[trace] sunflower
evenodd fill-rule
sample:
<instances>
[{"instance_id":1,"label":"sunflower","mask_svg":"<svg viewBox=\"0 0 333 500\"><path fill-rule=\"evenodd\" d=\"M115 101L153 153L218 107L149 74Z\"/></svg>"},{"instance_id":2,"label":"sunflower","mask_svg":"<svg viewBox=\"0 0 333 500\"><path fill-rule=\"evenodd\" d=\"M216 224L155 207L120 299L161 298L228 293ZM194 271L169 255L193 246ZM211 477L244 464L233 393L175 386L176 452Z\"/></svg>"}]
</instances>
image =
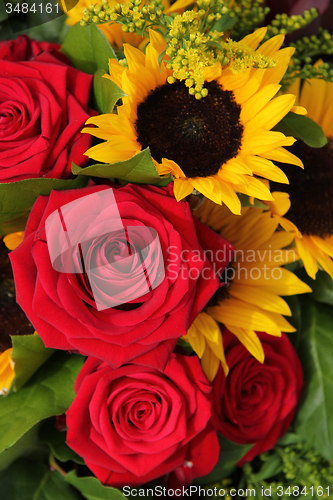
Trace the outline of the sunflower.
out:
<instances>
[{"instance_id":1,"label":"sunflower","mask_svg":"<svg viewBox=\"0 0 333 500\"><path fill-rule=\"evenodd\" d=\"M297 141L292 151L302 159L305 167L304 171L295 171L292 166L286 165L282 167L290 180L290 186L284 187L274 183L273 188L278 190L273 194L275 202L269 203L272 212L284 228L294 234L297 251L304 264L305 270L311 278L315 279L319 264L333 279L333 215L333 103L333 83L329 83L319 79L311 79L304 82L302 89L300 91L300 81L296 80L292 90L296 93L299 103L307 108L309 117L321 126L328 140L327 144L321 148L311 148L301 141ZM318 61L315 66L319 66L323 61Z\"/></svg>"},{"instance_id":2,"label":"sunflower","mask_svg":"<svg viewBox=\"0 0 333 500\"><path fill-rule=\"evenodd\" d=\"M5 395L8 391L14 378L14 364L11 357L12 348L6 350L0 354L0 395Z\"/></svg>"},{"instance_id":3,"label":"sunflower","mask_svg":"<svg viewBox=\"0 0 333 500\"><path fill-rule=\"evenodd\" d=\"M269 210L265 211L261 208L251 207L242 208L241 216L232 215L226 207L217 205L208 200L204 200L193 212L199 219L231 242L235 249L233 261L224 272L224 284L213 298L216 303L210 303L206 311L217 321L225 325L228 330L238 337L248 351L260 362L264 362L264 352L256 332L263 331L274 336L281 336L281 332L291 332L296 331L282 315L291 316L291 310L281 295L285 296L310 292L310 288L291 272L281 266L299 259L295 249L285 249L293 241L293 234L282 230L277 230L279 223Z\"/></svg>"},{"instance_id":4,"label":"sunflower","mask_svg":"<svg viewBox=\"0 0 333 500\"><path fill-rule=\"evenodd\" d=\"M282 147L292 145L296 139L271 130L294 106L295 95L282 95L275 97L280 88L279 82L286 70L294 49L290 48L279 49L285 37L279 35L263 43L257 52L276 61L276 66L270 69L249 68L236 74L219 63L205 68L207 96L197 101L181 80L171 84L166 81L172 75L164 60L159 64L158 58L167 45L160 34L150 31L150 41L145 54L135 48L125 44L124 49L129 68L124 67L115 60L110 60L108 78L114 81L127 95L117 109L117 114L106 114L91 118L86 122L99 128L86 128L82 130L106 141L91 148L85 154L94 160L110 163L126 160L145 148L149 147L157 170L161 175L172 174L174 178L174 192L177 200L181 200L195 189L216 203L225 203L233 213L240 214L241 206L236 191L265 200L273 200L269 190L256 176L284 183L288 182L287 176L270 160L285 161L302 167L301 161ZM251 50L256 50L266 33L266 28L261 28L239 42Z\"/></svg>"}]
</instances>

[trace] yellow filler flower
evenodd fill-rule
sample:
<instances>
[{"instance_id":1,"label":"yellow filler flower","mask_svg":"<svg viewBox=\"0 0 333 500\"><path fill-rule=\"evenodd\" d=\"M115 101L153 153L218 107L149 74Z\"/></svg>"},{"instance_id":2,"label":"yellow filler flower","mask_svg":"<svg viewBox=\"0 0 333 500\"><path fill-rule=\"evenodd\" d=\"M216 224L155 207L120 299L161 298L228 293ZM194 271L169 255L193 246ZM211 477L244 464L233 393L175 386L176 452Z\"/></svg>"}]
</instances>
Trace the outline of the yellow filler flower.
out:
<instances>
[{"instance_id":1,"label":"yellow filler flower","mask_svg":"<svg viewBox=\"0 0 333 500\"><path fill-rule=\"evenodd\" d=\"M244 46L250 55L243 58L244 68L236 68L235 61L226 66L216 63L204 68L205 81L202 98L190 95L188 77L185 83L175 79L165 60L159 66L158 57L165 50L166 42L159 33L150 31L150 41L145 54L135 48L125 44L124 49L129 68L124 67L115 60L110 60L109 66L110 74L104 76L115 82L127 95L117 109L117 114L105 114L90 118L86 123L97 125L95 129L89 127L82 130L106 141L89 149L85 154L94 160L110 163L126 160L149 146L157 171L162 175L171 173L174 178L174 192L177 200L181 200L195 189L216 203L225 203L233 213L240 214L241 206L236 191L264 200L273 200L269 190L257 177L287 183L287 176L270 160L285 161L302 167L302 162L282 148L292 145L296 139L271 130L294 106L295 95L282 95L275 97L280 88L279 82L286 70L294 49L286 48L280 50L284 37L279 35L267 41L257 48L265 35L267 28L262 28L235 44L235 51ZM277 62L273 68L252 67L252 62L260 55ZM194 63L185 58L181 64Z\"/></svg>"},{"instance_id":2,"label":"yellow filler flower","mask_svg":"<svg viewBox=\"0 0 333 500\"><path fill-rule=\"evenodd\" d=\"M236 216L230 213L226 207L216 205L205 199L193 212L200 220L216 231L233 244L235 251L233 260L224 272L224 284L214 297L216 304L209 303L207 311L216 321L224 324L243 344L252 355L262 363L264 359L264 352L256 332L265 332L274 336L281 336L281 332L291 332L296 331L282 315L290 316L291 312L289 306L281 296L285 296L311 292L311 288L291 272L281 266L299 259L295 249L286 249L294 239L292 234L282 230L278 231L278 220L272 216L271 212L254 207L243 208L240 216Z\"/></svg>"},{"instance_id":3,"label":"yellow filler flower","mask_svg":"<svg viewBox=\"0 0 333 500\"><path fill-rule=\"evenodd\" d=\"M309 116L321 126L328 140L327 144L321 148L311 148L301 141L297 141L292 151L303 160L305 170L296 172L292 166L286 165L282 167L290 180L290 186L272 185L278 192L273 193L275 201L269 205L272 212L278 219L281 226L294 234L296 247L306 271L311 278L315 279L319 264L333 279L333 215L333 83L314 78L304 82L303 86L300 92L300 80L295 82L293 89L297 95L300 105L306 106ZM323 61L318 61L315 66L319 66Z\"/></svg>"},{"instance_id":4,"label":"yellow filler flower","mask_svg":"<svg viewBox=\"0 0 333 500\"><path fill-rule=\"evenodd\" d=\"M15 375L14 370L14 363L11 358L12 348L10 348L0 354L0 395L5 395L8 391L10 387Z\"/></svg>"}]
</instances>

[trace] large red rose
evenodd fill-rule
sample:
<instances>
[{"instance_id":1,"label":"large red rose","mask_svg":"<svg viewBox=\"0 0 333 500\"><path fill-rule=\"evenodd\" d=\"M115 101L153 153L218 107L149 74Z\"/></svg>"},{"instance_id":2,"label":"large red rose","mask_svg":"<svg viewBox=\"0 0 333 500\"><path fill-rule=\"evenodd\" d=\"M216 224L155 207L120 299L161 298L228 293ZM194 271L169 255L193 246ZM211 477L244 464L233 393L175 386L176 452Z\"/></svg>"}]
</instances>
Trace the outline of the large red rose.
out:
<instances>
[{"instance_id":1,"label":"large red rose","mask_svg":"<svg viewBox=\"0 0 333 500\"><path fill-rule=\"evenodd\" d=\"M88 104L93 77L75 69L60 60L60 53L54 50L53 44L39 44L24 38L11 42L3 42L0 46L0 52L3 58L0 65L0 182L10 182L30 178L44 177L55 178L68 178L71 174L71 162L83 166L87 160L83 154L91 144L91 139L80 132L85 122L93 112L88 110ZM25 56L28 60L21 60Z\"/></svg>"},{"instance_id":2,"label":"large red rose","mask_svg":"<svg viewBox=\"0 0 333 500\"><path fill-rule=\"evenodd\" d=\"M13 268L18 301L47 347L76 351L105 360L115 367L131 361L163 369L178 340L187 330L196 317L219 287L219 278L232 256L232 248L230 244L191 215L188 203L176 201L169 189L143 186L128 185L115 189L105 186L94 186L70 191L52 191L50 196L38 197L29 217L24 240L10 255Z\"/></svg>"},{"instance_id":3,"label":"large red rose","mask_svg":"<svg viewBox=\"0 0 333 500\"><path fill-rule=\"evenodd\" d=\"M186 486L195 478L208 474L217 463L219 452L218 437L209 422L211 415L211 405L209 398L211 387L203 373L198 358L179 355L172 353L164 372L135 365L128 365L114 370L106 363L91 357L86 361L75 383L76 396L66 415L67 427L67 444L84 458L86 464L102 483L115 486L128 485L138 485L173 472L171 480L176 479L177 483Z\"/></svg>"},{"instance_id":4,"label":"large red rose","mask_svg":"<svg viewBox=\"0 0 333 500\"><path fill-rule=\"evenodd\" d=\"M223 333L223 338L226 360L230 370L226 378L221 368L213 383L214 402L216 410L214 421L217 431L230 440L242 444L254 444L251 450L244 456L239 465L251 460L257 455L273 448L276 442L288 429L294 416L303 386L303 372L298 356L287 336L276 337L263 333L258 333L265 353L265 360L263 364L257 361L244 347L235 336L225 329Z\"/></svg>"}]
</instances>

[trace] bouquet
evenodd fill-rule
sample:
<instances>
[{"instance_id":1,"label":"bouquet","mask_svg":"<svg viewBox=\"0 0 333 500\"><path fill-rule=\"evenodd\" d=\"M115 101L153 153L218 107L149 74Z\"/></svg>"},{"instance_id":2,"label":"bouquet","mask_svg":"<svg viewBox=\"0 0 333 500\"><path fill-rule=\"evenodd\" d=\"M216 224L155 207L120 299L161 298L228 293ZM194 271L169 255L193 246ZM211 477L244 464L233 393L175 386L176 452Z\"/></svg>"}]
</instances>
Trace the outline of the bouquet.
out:
<instances>
[{"instance_id":1,"label":"bouquet","mask_svg":"<svg viewBox=\"0 0 333 500\"><path fill-rule=\"evenodd\" d=\"M333 498L333 197L333 48L328 1L319 1L307 11L308 3L253 0L134 0L122 3L107 0L94 4L81 0L75 6L60 2L45 12L58 14L49 22L42 18L25 33L20 14L32 18L37 4L8 4L2 25L5 37L0 43L0 276L0 469L1 495L8 500L104 500L142 497L279 498Z\"/></svg>"}]
</instances>

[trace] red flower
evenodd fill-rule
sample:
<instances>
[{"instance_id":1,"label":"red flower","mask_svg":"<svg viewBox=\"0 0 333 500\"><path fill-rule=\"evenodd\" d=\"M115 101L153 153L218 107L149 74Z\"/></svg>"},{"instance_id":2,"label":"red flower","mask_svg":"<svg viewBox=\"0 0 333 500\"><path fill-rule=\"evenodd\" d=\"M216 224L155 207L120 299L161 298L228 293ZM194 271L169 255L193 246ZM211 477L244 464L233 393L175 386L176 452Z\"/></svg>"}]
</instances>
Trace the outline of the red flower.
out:
<instances>
[{"instance_id":1,"label":"red flower","mask_svg":"<svg viewBox=\"0 0 333 500\"><path fill-rule=\"evenodd\" d=\"M53 191L50 196L38 198L30 214L23 243L10 254L13 269L18 301L47 347L76 351L105 360L115 367L131 361L163 369L178 340L187 330L196 317L219 287L219 277L232 257L232 248L230 244L192 216L187 202L177 202L168 189L143 186L128 185L117 189L111 189L107 186L95 186L69 191ZM65 232L57 213L63 213Z\"/></svg>"},{"instance_id":2,"label":"red flower","mask_svg":"<svg viewBox=\"0 0 333 500\"><path fill-rule=\"evenodd\" d=\"M0 60L13 61L25 61L32 60L43 52L49 52L58 59L69 64L69 62L65 55L59 52L61 45L48 42L38 42L25 35L19 35L16 40L8 40L0 42Z\"/></svg>"},{"instance_id":3,"label":"red flower","mask_svg":"<svg viewBox=\"0 0 333 500\"><path fill-rule=\"evenodd\" d=\"M260 364L226 328L223 332L223 338L226 360L230 370L226 378L221 368L213 383L213 391L216 414L214 421L216 429L228 439L240 444L254 444L251 450L244 456L239 465L251 460L257 455L273 448L276 442L288 429L294 416L303 386L303 372L298 356L287 336L283 333L281 338L262 333L258 333L265 352L265 364Z\"/></svg>"},{"instance_id":4,"label":"red flower","mask_svg":"<svg viewBox=\"0 0 333 500\"><path fill-rule=\"evenodd\" d=\"M93 112L88 111L88 106L92 77L71 67L59 59L63 59L55 44L37 43L25 37L19 37L16 41L0 43L0 53L2 57L0 68L0 182L10 182L30 178L44 177L55 178L68 178L71 174L71 162L82 165L88 161L83 154L91 144L91 139L80 132L85 122Z\"/></svg>"},{"instance_id":5,"label":"red flower","mask_svg":"<svg viewBox=\"0 0 333 500\"><path fill-rule=\"evenodd\" d=\"M164 373L156 370L135 365L127 365L114 370L106 363L91 357L86 361L75 383L76 396L66 415L67 427L67 444L75 451L84 458L86 464L103 484L117 486L126 485L135 486L173 472L178 484L186 486L195 478L209 473L218 461L219 447L216 433L209 423L211 415L211 405L209 398L211 387L204 375L197 357L188 357L172 353Z\"/></svg>"}]
</instances>

